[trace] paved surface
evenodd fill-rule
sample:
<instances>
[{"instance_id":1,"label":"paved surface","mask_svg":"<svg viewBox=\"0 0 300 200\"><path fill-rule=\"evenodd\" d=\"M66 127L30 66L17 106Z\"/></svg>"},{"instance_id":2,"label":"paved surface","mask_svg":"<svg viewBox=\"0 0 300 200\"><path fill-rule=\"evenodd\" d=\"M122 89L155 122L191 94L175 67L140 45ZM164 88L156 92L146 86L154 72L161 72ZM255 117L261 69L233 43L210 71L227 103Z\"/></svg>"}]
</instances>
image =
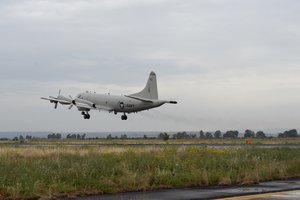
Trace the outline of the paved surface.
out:
<instances>
[{"instance_id":1,"label":"paved surface","mask_svg":"<svg viewBox=\"0 0 300 200\"><path fill-rule=\"evenodd\" d=\"M300 199L300 179L294 179L292 180L288 180L274 181L266 182L251 186L243 186L221 187L194 188L160 190L158 191L141 192L137 192L125 193L113 195L102 195L98 196L80 197L76 200L138 200L173 200L196 199L214 199L230 197L236 197L231 199L248 199L263 199ZM265 196L244 196L246 195L261 194L263 193L271 193L269 194L265 194ZM291 191L289 192L281 192L283 191ZM270 196L272 192L273 196Z\"/></svg>"},{"instance_id":2,"label":"paved surface","mask_svg":"<svg viewBox=\"0 0 300 200\"><path fill-rule=\"evenodd\" d=\"M297 190L293 191L288 191L271 193L259 194L253 195L249 195L237 197L233 197L220 199L218 200L267 200L265 199L272 200L299 200L300 198L300 190Z\"/></svg>"}]
</instances>

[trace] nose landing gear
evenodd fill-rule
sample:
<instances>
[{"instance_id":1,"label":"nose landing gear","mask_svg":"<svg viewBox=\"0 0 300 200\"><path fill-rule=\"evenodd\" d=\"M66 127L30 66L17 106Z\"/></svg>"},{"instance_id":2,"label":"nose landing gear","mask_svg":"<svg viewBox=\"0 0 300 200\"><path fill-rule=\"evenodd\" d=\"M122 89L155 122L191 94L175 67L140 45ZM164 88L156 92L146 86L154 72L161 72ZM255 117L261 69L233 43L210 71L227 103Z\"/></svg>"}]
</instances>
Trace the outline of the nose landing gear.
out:
<instances>
[{"instance_id":1,"label":"nose landing gear","mask_svg":"<svg viewBox=\"0 0 300 200\"><path fill-rule=\"evenodd\" d=\"M123 113L125 114L121 116L122 121L123 120L127 120L127 117L125 113Z\"/></svg>"},{"instance_id":2,"label":"nose landing gear","mask_svg":"<svg viewBox=\"0 0 300 200\"><path fill-rule=\"evenodd\" d=\"M90 119L90 116L88 112L83 112L82 110L81 114L83 115L84 119Z\"/></svg>"}]
</instances>

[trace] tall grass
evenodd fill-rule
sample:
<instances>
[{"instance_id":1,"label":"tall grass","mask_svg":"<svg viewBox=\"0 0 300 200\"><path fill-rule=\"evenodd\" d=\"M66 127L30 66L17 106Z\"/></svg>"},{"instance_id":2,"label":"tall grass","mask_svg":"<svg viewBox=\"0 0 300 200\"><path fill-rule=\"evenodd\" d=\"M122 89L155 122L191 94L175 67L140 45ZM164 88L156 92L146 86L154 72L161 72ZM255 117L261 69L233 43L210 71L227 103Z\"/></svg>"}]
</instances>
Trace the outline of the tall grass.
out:
<instances>
[{"instance_id":1,"label":"tall grass","mask_svg":"<svg viewBox=\"0 0 300 200\"><path fill-rule=\"evenodd\" d=\"M103 147L99 148L91 147L30 147L26 148L0 147L0 198L30 198L95 194L112 193L128 191L149 190L160 188L165 188L195 186L246 184L254 183L265 180L300 176L300 149L278 148L263 149L257 148L223 149L199 148L195 147L181 148L172 147L168 148L156 148L152 147L140 148Z\"/></svg>"}]
</instances>

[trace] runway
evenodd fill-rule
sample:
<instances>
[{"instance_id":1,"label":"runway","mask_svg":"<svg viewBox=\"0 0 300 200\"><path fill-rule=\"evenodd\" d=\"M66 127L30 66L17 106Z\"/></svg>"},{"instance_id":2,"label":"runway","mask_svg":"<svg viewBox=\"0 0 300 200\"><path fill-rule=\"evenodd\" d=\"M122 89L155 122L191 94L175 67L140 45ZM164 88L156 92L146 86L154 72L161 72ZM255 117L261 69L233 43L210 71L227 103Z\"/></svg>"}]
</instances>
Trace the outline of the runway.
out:
<instances>
[{"instance_id":1,"label":"runway","mask_svg":"<svg viewBox=\"0 0 300 200\"><path fill-rule=\"evenodd\" d=\"M233 197L220 199L218 200L266 200L264 199L273 200L299 200L300 198L300 190L295 190L291 191L287 191L270 193L259 194L253 195L249 195L237 197Z\"/></svg>"},{"instance_id":2,"label":"runway","mask_svg":"<svg viewBox=\"0 0 300 200\"><path fill-rule=\"evenodd\" d=\"M239 200L262 199L300 199L300 177L299 179L283 180L265 182L250 186L228 186L224 187L220 186L209 187L195 188L171 189L160 190L156 191L138 192L134 192L124 193L112 195L103 195L84 197L79 197L75 199L80 200L144 200L173 200L196 199L232 199Z\"/></svg>"}]
</instances>

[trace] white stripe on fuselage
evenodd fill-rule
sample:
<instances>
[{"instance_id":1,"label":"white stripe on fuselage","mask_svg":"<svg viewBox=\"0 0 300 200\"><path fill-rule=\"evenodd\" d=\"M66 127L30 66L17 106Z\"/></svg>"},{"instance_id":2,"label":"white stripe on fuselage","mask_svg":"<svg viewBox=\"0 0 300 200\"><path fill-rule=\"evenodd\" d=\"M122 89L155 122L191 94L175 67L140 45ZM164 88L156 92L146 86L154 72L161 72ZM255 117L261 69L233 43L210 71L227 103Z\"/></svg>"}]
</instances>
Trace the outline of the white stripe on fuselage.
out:
<instances>
[{"instance_id":1,"label":"white stripe on fuselage","mask_svg":"<svg viewBox=\"0 0 300 200\"><path fill-rule=\"evenodd\" d=\"M153 102L146 102L139 100L134 99L123 96L112 95L108 94L85 93L80 93L79 95L83 98L80 98L89 101L93 103L97 106L98 105L109 107L113 109L113 111L120 112L125 112L127 113L136 112L140 111L145 110L163 105L167 101L157 100L153 100ZM122 103L124 107L121 105Z\"/></svg>"}]
</instances>

